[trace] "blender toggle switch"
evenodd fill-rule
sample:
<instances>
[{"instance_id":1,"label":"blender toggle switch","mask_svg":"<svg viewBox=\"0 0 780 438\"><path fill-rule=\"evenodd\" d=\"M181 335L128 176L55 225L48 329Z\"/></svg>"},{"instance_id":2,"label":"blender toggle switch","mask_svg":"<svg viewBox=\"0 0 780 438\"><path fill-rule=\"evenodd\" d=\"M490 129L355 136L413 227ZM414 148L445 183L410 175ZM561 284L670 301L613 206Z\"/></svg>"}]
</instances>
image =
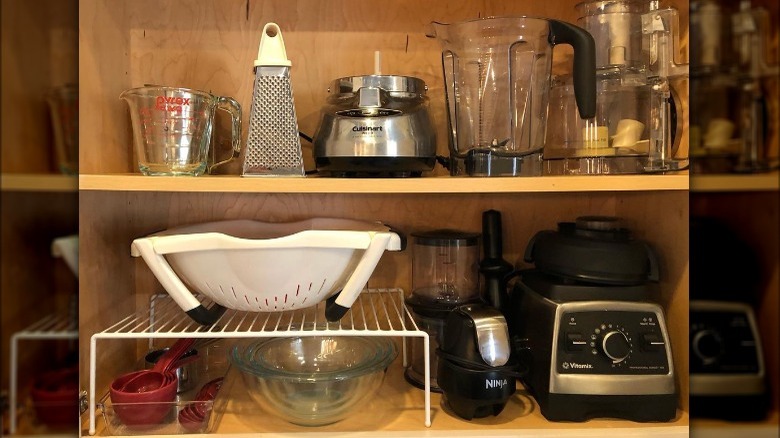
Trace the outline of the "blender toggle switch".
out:
<instances>
[{"instance_id":1,"label":"blender toggle switch","mask_svg":"<svg viewBox=\"0 0 780 438\"><path fill-rule=\"evenodd\" d=\"M566 335L566 351L580 351L584 350L587 345L587 341L584 336L580 333L576 332L567 332Z\"/></svg>"},{"instance_id":2,"label":"blender toggle switch","mask_svg":"<svg viewBox=\"0 0 780 438\"><path fill-rule=\"evenodd\" d=\"M641 341L642 349L646 351L656 351L666 344L665 343L662 337L657 334L653 333L646 333L641 335Z\"/></svg>"}]
</instances>

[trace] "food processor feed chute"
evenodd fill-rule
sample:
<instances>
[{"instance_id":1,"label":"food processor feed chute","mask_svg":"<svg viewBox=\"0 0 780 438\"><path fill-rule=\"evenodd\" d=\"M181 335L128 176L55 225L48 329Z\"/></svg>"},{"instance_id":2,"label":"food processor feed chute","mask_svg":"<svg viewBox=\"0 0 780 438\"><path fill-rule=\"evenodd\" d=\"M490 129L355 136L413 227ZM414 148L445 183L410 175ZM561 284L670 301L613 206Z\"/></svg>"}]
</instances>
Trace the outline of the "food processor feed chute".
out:
<instances>
[{"instance_id":1,"label":"food processor feed chute","mask_svg":"<svg viewBox=\"0 0 780 438\"><path fill-rule=\"evenodd\" d=\"M595 112L595 89L594 44L592 37L583 29L555 20L521 17L493 17L450 24L433 22L430 36L438 39L442 47L442 57L450 134L450 172L454 175L485 176L532 176L541 174L541 155L545 140L553 46L557 44L571 44L574 48L575 93L579 110L583 117L592 117Z\"/></svg>"}]
</instances>

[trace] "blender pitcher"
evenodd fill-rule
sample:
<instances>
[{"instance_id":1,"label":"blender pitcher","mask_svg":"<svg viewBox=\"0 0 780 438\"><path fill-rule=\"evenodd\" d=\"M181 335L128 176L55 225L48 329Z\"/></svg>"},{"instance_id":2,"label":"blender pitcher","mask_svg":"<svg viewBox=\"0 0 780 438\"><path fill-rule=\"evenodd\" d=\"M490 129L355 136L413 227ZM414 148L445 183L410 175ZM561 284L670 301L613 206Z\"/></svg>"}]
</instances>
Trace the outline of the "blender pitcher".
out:
<instances>
[{"instance_id":1,"label":"blender pitcher","mask_svg":"<svg viewBox=\"0 0 780 438\"><path fill-rule=\"evenodd\" d=\"M119 97L129 104L134 139L140 171L145 175L181 175L198 176L240 156L241 110L240 105L230 97L215 96L209 93L193 89L158 86L145 86L124 91ZM225 160L209 159L209 153L212 137L216 109L225 110L231 115L232 155Z\"/></svg>"},{"instance_id":2,"label":"blender pitcher","mask_svg":"<svg viewBox=\"0 0 780 438\"><path fill-rule=\"evenodd\" d=\"M591 35L583 29L565 22L543 18L519 17L494 17L449 24L434 22L432 37L439 39L441 43L450 136L450 171L452 175L489 176L533 176L541 174L541 154L545 141L553 46L560 44L570 44L574 49L574 81L576 100L582 119L595 116L596 99L595 68L595 44Z\"/></svg>"},{"instance_id":3,"label":"blender pitcher","mask_svg":"<svg viewBox=\"0 0 780 438\"><path fill-rule=\"evenodd\" d=\"M77 84L68 84L51 90L46 97L50 112L54 137L55 156L59 170L63 173L72 175L78 173L78 133L79 129L78 120L79 102L78 98L79 93Z\"/></svg>"}]
</instances>

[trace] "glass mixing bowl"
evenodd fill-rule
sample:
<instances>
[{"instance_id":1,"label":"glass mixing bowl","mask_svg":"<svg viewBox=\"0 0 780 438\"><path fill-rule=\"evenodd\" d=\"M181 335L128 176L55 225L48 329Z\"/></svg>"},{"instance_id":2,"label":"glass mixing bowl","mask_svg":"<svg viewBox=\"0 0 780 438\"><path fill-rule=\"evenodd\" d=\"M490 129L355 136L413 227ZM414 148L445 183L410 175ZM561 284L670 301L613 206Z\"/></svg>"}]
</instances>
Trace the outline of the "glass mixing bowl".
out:
<instances>
[{"instance_id":1,"label":"glass mixing bowl","mask_svg":"<svg viewBox=\"0 0 780 438\"><path fill-rule=\"evenodd\" d=\"M306 337L271 338L240 344L233 348L231 356L232 363L240 370L249 394L263 409L292 423L307 426L318 426L334 423L343 419L354 409L375 393L382 383L387 367L397 357L398 351L393 341L384 337L353 337L305 336Z\"/></svg>"}]
</instances>

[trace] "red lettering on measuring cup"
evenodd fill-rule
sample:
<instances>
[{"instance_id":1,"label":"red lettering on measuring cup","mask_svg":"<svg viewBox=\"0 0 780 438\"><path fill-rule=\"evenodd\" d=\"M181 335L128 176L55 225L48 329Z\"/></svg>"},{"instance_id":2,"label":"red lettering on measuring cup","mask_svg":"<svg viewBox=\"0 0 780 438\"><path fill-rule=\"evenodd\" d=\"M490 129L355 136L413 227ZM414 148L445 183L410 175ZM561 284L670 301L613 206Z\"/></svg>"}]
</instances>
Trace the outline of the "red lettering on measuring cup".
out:
<instances>
[{"instance_id":1,"label":"red lettering on measuring cup","mask_svg":"<svg viewBox=\"0 0 780 438\"><path fill-rule=\"evenodd\" d=\"M176 97L169 97L157 96L155 104L155 109L162 111L173 112L181 114L183 111L183 106L185 105L190 106L190 98Z\"/></svg>"}]
</instances>

